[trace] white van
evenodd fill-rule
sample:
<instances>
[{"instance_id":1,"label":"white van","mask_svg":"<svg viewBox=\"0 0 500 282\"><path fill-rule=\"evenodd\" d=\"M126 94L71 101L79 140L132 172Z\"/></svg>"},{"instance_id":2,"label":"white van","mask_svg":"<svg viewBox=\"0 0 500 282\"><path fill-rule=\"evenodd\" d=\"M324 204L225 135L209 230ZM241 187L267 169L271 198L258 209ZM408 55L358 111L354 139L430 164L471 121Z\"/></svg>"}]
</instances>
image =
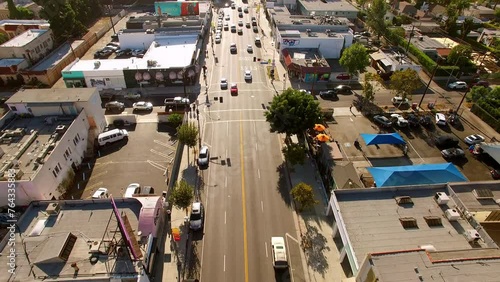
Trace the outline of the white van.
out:
<instances>
[{"instance_id":1,"label":"white van","mask_svg":"<svg viewBox=\"0 0 500 282\"><path fill-rule=\"evenodd\" d=\"M127 130L121 129L114 129L109 131L99 134L98 139L98 143L100 146L104 146L108 144L122 140L128 138L129 134L128 134Z\"/></svg>"}]
</instances>

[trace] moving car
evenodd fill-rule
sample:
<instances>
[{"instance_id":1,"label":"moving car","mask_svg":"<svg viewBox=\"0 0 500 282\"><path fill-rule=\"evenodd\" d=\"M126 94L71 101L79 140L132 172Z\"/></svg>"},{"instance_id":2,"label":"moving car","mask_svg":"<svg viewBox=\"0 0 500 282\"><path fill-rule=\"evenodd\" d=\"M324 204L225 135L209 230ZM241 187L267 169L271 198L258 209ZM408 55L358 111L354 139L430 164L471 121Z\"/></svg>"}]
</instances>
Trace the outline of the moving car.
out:
<instances>
[{"instance_id":1,"label":"moving car","mask_svg":"<svg viewBox=\"0 0 500 282\"><path fill-rule=\"evenodd\" d=\"M236 54L237 52L237 48L236 43L231 43L230 48L231 55L232 54Z\"/></svg>"},{"instance_id":2,"label":"moving car","mask_svg":"<svg viewBox=\"0 0 500 282\"><path fill-rule=\"evenodd\" d=\"M238 88L236 83L232 83L231 86L230 91L231 95L238 95Z\"/></svg>"},{"instance_id":3,"label":"moving car","mask_svg":"<svg viewBox=\"0 0 500 282\"><path fill-rule=\"evenodd\" d=\"M238 26L243 26L243 21L241 20L238 21Z\"/></svg>"},{"instance_id":4,"label":"moving car","mask_svg":"<svg viewBox=\"0 0 500 282\"><path fill-rule=\"evenodd\" d=\"M109 189L101 187L96 190L92 196L92 199L96 199L107 198L109 197L108 190Z\"/></svg>"},{"instance_id":5,"label":"moving car","mask_svg":"<svg viewBox=\"0 0 500 282\"><path fill-rule=\"evenodd\" d=\"M232 33L236 33L236 25L232 24L231 25L231 31Z\"/></svg>"},{"instance_id":6,"label":"moving car","mask_svg":"<svg viewBox=\"0 0 500 282\"><path fill-rule=\"evenodd\" d=\"M481 135L478 134L475 134L467 136L464 140L466 144L471 145L478 144L485 141L485 138Z\"/></svg>"},{"instance_id":7,"label":"moving car","mask_svg":"<svg viewBox=\"0 0 500 282\"><path fill-rule=\"evenodd\" d=\"M399 114L391 114L391 117L399 127L407 127L409 123L404 117Z\"/></svg>"},{"instance_id":8,"label":"moving car","mask_svg":"<svg viewBox=\"0 0 500 282\"><path fill-rule=\"evenodd\" d=\"M149 102L141 101L133 104L133 110L136 111L141 111L139 110L147 111L151 111L153 108L153 104Z\"/></svg>"},{"instance_id":9,"label":"moving car","mask_svg":"<svg viewBox=\"0 0 500 282\"><path fill-rule=\"evenodd\" d=\"M392 126L392 122L386 117L381 115L375 115L373 118L375 122L379 124L380 126L385 127L390 127Z\"/></svg>"},{"instance_id":10,"label":"moving car","mask_svg":"<svg viewBox=\"0 0 500 282\"><path fill-rule=\"evenodd\" d=\"M220 34L217 34L215 37L215 42L216 44L221 43L221 38Z\"/></svg>"},{"instance_id":11,"label":"moving car","mask_svg":"<svg viewBox=\"0 0 500 282\"><path fill-rule=\"evenodd\" d=\"M323 90L325 91L320 91L319 94L322 99L333 99L337 100L338 98L338 96L336 92L332 90Z\"/></svg>"},{"instance_id":12,"label":"moving car","mask_svg":"<svg viewBox=\"0 0 500 282\"><path fill-rule=\"evenodd\" d=\"M450 135L441 135L443 136L439 136L434 139L434 142L437 147L444 148L448 148L457 147L459 143L459 140L454 137Z\"/></svg>"},{"instance_id":13,"label":"moving car","mask_svg":"<svg viewBox=\"0 0 500 282\"><path fill-rule=\"evenodd\" d=\"M276 268L288 268L287 255L285 244L285 241L283 237L272 237L271 239L272 257L273 267Z\"/></svg>"},{"instance_id":14,"label":"moving car","mask_svg":"<svg viewBox=\"0 0 500 282\"><path fill-rule=\"evenodd\" d=\"M436 113L435 118L437 126L438 125L445 126L447 125L446 116L444 114L440 113Z\"/></svg>"},{"instance_id":15,"label":"moving car","mask_svg":"<svg viewBox=\"0 0 500 282\"><path fill-rule=\"evenodd\" d=\"M99 146L105 146L114 142L117 142L124 139L126 140L127 139L129 135L127 130L114 128L116 129L114 129L98 134L98 142Z\"/></svg>"},{"instance_id":16,"label":"moving car","mask_svg":"<svg viewBox=\"0 0 500 282\"><path fill-rule=\"evenodd\" d=\"M254 42L256 46L260 46L261 45L261 41L260 37L255 37L255 38Z\"/></svg>"},{"instance_id":17,"label":"moving car","mask_svg":"<svg viewBox=\"0 0 500 282\"><path fill-rule=\"evenodd\" d=\"M352 88L350 86L344 85L337 85L333 90L338 94L351 94L352 92Z\"/></svg>"},{"instance_id":18,"label":"moving car","mask_svg":"<svg viewBox=\"0 0 500 282\"><path fill-rule=\"evenodd\" d=\"M229 30L229 25L226 21L223 26L224 30L227 31Z\"/></svg>"},{"instance_id":19,"label":"moving car","mask_svg":"<svg viewBox=\"0 0 500 282\"><path fill-rule=\"evenodd\" d=\"M465 152L462 149L458 148L448 148L450 149L445 149L441 151L442 156L446 159L459 158L463 157L465 156Z\"/></svg>"},{"instance_id":20,"label":"moving car","mask_svg":"<svg viewBox=\"0 0 500 282\"><path fill-rule=\"evenodd\" d=\"M251 26L249 22L246 22L245 24L246 28L251 28Z\"/></svg>"},{"instance_id":21,"label":"moving car","mask_svg":"<svg viewBox=\"0 0 500 282\"><path fill-rule=\"evenodd\" d=\"M248 7L245 7L243 10L244 13L249 13Z\"/></svg>"},{"instance_id":22,"label":"moving car","mask_svg":"<svg viewBox=\"0 0 500 282\"><path fill-rule=\"evenodd\" d=\"M239 18L243 18L243 13L241 12L239 12L238 15Z\"/></svg>"},{"instance_id":23,"label":"moving car","mask_svg":"<svg viewBox=\"0 0 500 282\"><path fill-rule=\"evenodd\" d=\"M226 78L221 78L220 85L221 89L227 89L228 87L228 83Z\"/></svg>"},{"instance_id":24,"label":"moving car","mask_svg":"<svg viewBox=\"0 0 500 282\"><path fill-rule=\"evenodd\" d=\"M391 99L391 100L394 105L398 105L409 104L409 100L406 98L403 99L403 97L397 96L396 96Z\"/></svg>"},{"instance_id":25,"label":"moving car","mask_svg":"<svg viewBox=\"0 0 500 282\"><path fill-rule=\"evenodd\" d=\"M125 106L124 103L116 101L112 101L105 104L105 109L109 111L120 111L124 110Z\"/></svg>"},{"instance_id":26,"label":"moving car","mask_svg":"<svg viewBox=\"0 0 500 282\"><path fill-rule=\"evenodd\" d=\"M467 89L468 87L467 83L463 81L455 81L457 82L453 82L448 85L448 88L453 89Z\"/></svg>"},{"instance_id":27,"label":"moving car","mask_svg":"<svg viewBox=\"0 0 500 282\"><path fill-rule=\"evenodd\" d=\"M207 169L209 165L209 161L210 157L209 148L206 146L202 146L200 149L198 159L198 165L200 169Z\"/></svg>"},{"instance_id":28,"label":"moving car","mask_svg":"<svg viewBox=\"0 0 500 282\"><path fill-rule=\"evenodd\" d=\"M242 7L240 6L238 6L237 9L238 12L242 12Z\"/></svg>"},{"instance_id":29,"label":"moving car","mask_svg":"<svg viewBox=\"0 0 500 282\"><path fill-rule=\"evenodd\" d=\"M191 212L189 220L189 226L191 230L196 231L200 230L203 228L204 216L204 208L201 202L193 202L191 206Z\"/></svg>"},{"instance_id":30,"label":"moving car","mask_svg":"<svg viewBox=\"0 0 500 282\"><path fill-rule=\"evenodd\" d=\"M245 72L244 77L245 81L250 82L252 81L252 77L251 70L245 70Z\"/></svg>"},{"instance_id":31,"label":"moving car","mask_svg":"<svg viewBox=\"0 0 500 282\"><path fill-rule=\"evenodd\" d=\"M258 29L257 26L253 26L253 31L254 33L258 33Z\"/></svg>"},{"instance_id":32,"label":"moving car","mask_svg":"<svg viewBox=\"0 0 500 282\"><path fill-rule=\"evenodd\" d=\"M249 53L253 53L253 49L252 45L248 45L247 48L247 52Z\"/></svg>"},{"instance_id":33,"label":"moving car","mask_svg":"<svg viewBox=\"0 0 500 282\"><path fill-rule=\"evenodd\" d=\"M243 29L242 28L238 28L237 31L238 34L241 35L243 34Z\"/></svg>"},{"instance_id":34,"label":"moving car","mask_svg":"<svg viewBox=\"0 0 500 282\"><path fill-rule=\"evenodd\" d=\"M139 93L133 93L129 92L125 94L124 97L126 99L137 99L141 98L141 94Z\"/></svg>"}]
</instances>

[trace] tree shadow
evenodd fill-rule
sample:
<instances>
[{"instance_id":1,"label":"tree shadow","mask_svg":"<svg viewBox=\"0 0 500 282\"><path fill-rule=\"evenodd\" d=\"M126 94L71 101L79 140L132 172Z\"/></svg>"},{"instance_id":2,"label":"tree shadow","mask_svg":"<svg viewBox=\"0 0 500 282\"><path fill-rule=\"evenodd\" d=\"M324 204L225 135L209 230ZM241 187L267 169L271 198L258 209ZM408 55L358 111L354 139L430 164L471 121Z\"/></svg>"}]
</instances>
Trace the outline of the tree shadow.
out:
<instances>
[{"instance_id":1,"label":"tree shadow","mask_svg":"<svg viewBox=\"0 0 500 282\"><path fill-rule=\"evenodd\" d=\"M329 266L328 261L326 257L323 253L323 251L330 251L330 247L328 245L326 237L320 232L316 226L309 225L306 220L306 227L307 231L303 235L303 242L304 252L306 257L307 263L314 271L320 274L324 277L325 273Z\"/></svg>"},{"instance_id":2,"label":"tree shadow","mask_svg":"<svg viewBox=\"0 0 500 282\"><path fill-rule=\"evenodd\" d=\"M191 241L187 255L187 260L185 263L185 276L189 279L199 279L200 277L201 263L201 255L198 250L197 245L198 245L198 241L192 240L194 241Z\"/></svg>"},{"instance_id":3,"label":"tree shadow","mask_svg":"<svg viewBox=\"0 0 500 282\"><path fill-rule=\"evenodd\" d=\"M290 192L289 188L291 184L288 168L286 164L286 162L284 162L278 166L276 170L278 173L278 180L276 188L282 198L284 203L289 207L291 206L291 199Z\"/></svg>"}]
</instances>

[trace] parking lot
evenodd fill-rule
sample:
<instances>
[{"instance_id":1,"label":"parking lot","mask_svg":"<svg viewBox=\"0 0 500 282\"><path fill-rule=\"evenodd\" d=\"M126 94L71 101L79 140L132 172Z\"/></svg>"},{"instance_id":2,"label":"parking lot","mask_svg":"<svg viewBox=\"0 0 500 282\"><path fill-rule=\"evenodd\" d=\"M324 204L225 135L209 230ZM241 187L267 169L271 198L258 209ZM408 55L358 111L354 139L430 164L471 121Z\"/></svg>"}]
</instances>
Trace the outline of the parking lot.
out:
<instances>
[{"instance_id":1,"label":"parking lot","mask_svg":"<svg viewBox=\"0 0 500 282\"><path fill-rule=\"evenodd\" d=\"M175 155L176 142L172 140L171 135L167 132L158 132L158 123L139 123L132 127L124 127L130 131L128 141L120 141L104 148L101 148L91 170L87 172L88 181L84 187L79 188L84 189L82 198L89 198L95 190L101 187L108 188L110 194L116 197L122 197L127 186L131 183L138 183L144 186L152 186L156 195L161 195L161 191L166 190L166 179Z\"/></svg>"},{"instance_id":2,"label":"parking lot","mask_svg":"<svg viewBox=\"0 0 500 282\"><path fill-rule=\"evenodd\" d=\"M369 176L369 174L365 168L369 166L396 166L440 163L449 162L442 157L439 147L438 149L434 143L434 137L444 135L450 135L460 140L459 147L465 151L465 158L459 158L448 161L455 164L470 181L492 180L490 173L490 167L485 163L480 161L471 154L468 150L468 145L464 143L464 138L469 135L476 133L467 123L460 124L453 126L438 127L434 125L427 128L420 126L416 128L399 128L395 127L387 129L380 128L366 117L353 115L336 117L336 124L329 124L329 133L339 145L346 159L353 162L358 171L359 175ZM408 145L409 149L407 157L403 153L402 148L394 145L377 145L366 146L360 135L362 133L369 133L371 134L397 132L404 138ZM361 150L358 150L353 144L356 139L361 143Z\"/></svg>"}]
</instances>

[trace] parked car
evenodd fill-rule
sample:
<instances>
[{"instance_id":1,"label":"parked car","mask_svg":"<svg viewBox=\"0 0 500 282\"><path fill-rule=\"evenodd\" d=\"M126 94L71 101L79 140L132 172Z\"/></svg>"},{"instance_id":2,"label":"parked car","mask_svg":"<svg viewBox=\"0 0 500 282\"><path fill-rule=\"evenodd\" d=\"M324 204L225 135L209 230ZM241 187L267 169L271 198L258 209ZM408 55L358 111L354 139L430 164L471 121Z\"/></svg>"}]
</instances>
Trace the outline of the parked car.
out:
<instances>
[{"instance_id":1,"label":"parked car","mask_svg":"<svg viewBox=\"0 0 500 282\"><path fill-rule=\"evenodd\" d=\"M473 84L473 86L479 86L483 87L488 88L490 85L488 81L484 81L480 80Z\"/></svg>"},{"instance_id":2,"label":"parked car","mask_svg":"<svg viewBox=\"0 0 500 282\"><path fill-rule=\"evenodd\" d=\"M258 33L258 29L257 26L253 26L253 31L254 33Z\"/></svg>"},{"instance_id":3,"label":"parked car","mask_svg":"<svg viewBox=\"0 0 500 282\"><path fill-rule=\"evenodd\" d=\"M92 199L98 199L107 198L109 197L108 190L109 189L101 187L96 190L92 196Z\"/></svg>"},{"instance_id":4,"label":"parked car","mask_svg":"<svg viewBox=\"0 0 500 282\"><path fill-rule=\"evenodd\" d=\"M373 118L375 122L379 124L380 126L385 127L390 127L392 126L392 122L386 117L381 115L375 115Z\"/></svg>"},{"instance_id":5,"label":"parked car","mask_svg":"<svg viewBox=\"0 0 500 282\"><path fill-rule=\"evenodd\" d=\"M306 95L311 95L312 94L311 91L309 91L304 89L301 89L297 90L297 91Z\"/></svg>"},{"instance_id":6,"label":"parked car","mask_svg":"<svg viewBox=\"0 0 500 282\"><path fill-rule=\"evenodd\" d=\"M272 259L273 267L276 268L286 268L288 267L287 254L286 250L285 241L283 237L272 237L271 239L272 255Z\"/></svg>"},{"instance_id":7,"label":"parked car","mask_svg":"<svg viewBox=\"0 0 500 282\"><path fill-rule=\"evenodd\" d=\"M391 117L394 121L399 127L407 127L409 123L404 117L399 114L391 114Z\"/></svg>"},{"instance_id":8,"label":"parked car","mask_svg":"<svg viewBox=\"0 0 500 282\"><path fill-rule=\"evenodd\" d=\"M466 136L464 140L466 144L471 145L478 144L485 141L485 138L481 135L477 134L473 134L473 135Z\"/></svg>"},{"instance_id":9,"label":"parked car","mask_svg":"<svg viewBox=\"0 0 500 282\"><path fill-rule=\"evenodd\" d=\"M200 230L203 228L204 218L204 208L201 202L193 202L191 206L191 212L189 220L189 226L191 230L196 231Z\"/></svg>"},{"instance_id":10,"label":"parked car","mask_svg":"<svg viewBox=\"0 0 500 282\"><path fill-rule=\"evenodd\" d=\"M231 86L231 87L230 91L231 95L238 95L238 88L236 83L232 83Z\"/></svg>"},{"instance_id":11,"label":"parked car","mask_svg":"<svg viewBox=\"0 0 500 282\"><path fill-rule=\"evenodd\" d=\"M107 49L113 51L111 52L115 52L119 50L120 48L119 46L113 45L109 45L109 44L105 46L102 50L103 50Z\"/></svg>"},{"instance_id":12,"label":"parked car","mask_svg":"<svg viewBox=\"0 0 500 282\"><path fill-rule=\"evenodd\" d=\"M132 52L132 50L130 49L126 49L122 50L118 50L117 52L115 52L116 57L121 57L130 56Z\"/></svg>"},{"instance_id":13,"label":"parked car","mask_svg":"<svg viewBox=\"0 0 500 282\"><path fill-rule=\"evenodd\" d=\"M129 198L133 196L135 194L139 194L141 189L141 185L138 183L132 183L130 184L129 184L125 191L124 195L122 196L125 198Z\"/></svg>"},{"instance_id":14,"label":"parked car","mask_svg":"<svg viewBox=\"0 0 500 282\"><path fill-rule=\"evenodd\" d=\"M125 107L124 103L122 103L118 101L112 101L105 104L105 109L109 111L123 111Z\"/></svg>"},{"instance_id":15,"label":"parked car","mask_svg":"<svg viewBox=\"0 0 500 282\"><path fill-rule=\"evenodd\" d=\"M410 114L407 119L410 126L411 126L415 127L420 125L419 122L419 120L417 116L413 114Z\"/></svg>"},{"instance_id":16,"label":"parked car","mask_svg":"<svg viewBox=\"0 0 500 282\"><path fill-rule=\"evenodd\" d=\"M215 37L215 42L216 44L221 43L221 35L219 34L218 33Z\"/></svg>"},{"instance_id":17,"label":"parked car","mask_svg":"<svg viewBox=\"0 0 500 282\"><path fill-rule=\"evenodd\" d=\"M340 80L348 80L352 77L350 75L346 73L343 73L336 76L336 78Z\"/></svg>"},{"instance_id":18,"label":"parked car","mask_svg":"<svg viewBox=\"0 0 500 282\"><path fill-rule=\"evenodd\" d=\"M337 100L338 98L338 96L336 92L332 90L323 90L325 91L320 91L319 94L322 99L328 99Z\"/></svg>"},{"instance_id":19,"label":"parked car","mask_svg":"<svg viewBox=\"0 0 500 282\"><path fill-rule=\"evenodd\" d=\"M252 81L252 75L251 70L245 70L245 72L244 77L245 81L250 82Z\"/></svg>"},{"instance_id":20,"label":"parked car","mask_svg":"<svg viewBox=\"0 0 500 282\"><path fill-rule=\"evenodd\" d=\"M468 87L467 83L463 81L455 81L457 82L453 82L448 85L448 88L456 90L459 89L467 89Z\"/></svg>"},{"instance_id":21,"label":"parked car","mask_svg":"<svg viewBox=\"0 0 500 282\"><path fill-rule=\"evenodd\" d=\"M153 108L153 104L149 102L141 101L140 102L134 103L133 106L133 110L136 111L151 111Z\"/></svg>"},{"instance_id":22,"label":"parked car","mask_svg":"<svg viewBox=\"0 0 500 282\"><path fill-rule=\"evenodd\" d=\"M141 94L139 93L133 93L129 92L125 94L124 97L126 99L130 99L134 100L135 99L139 99L141 98Z\"/></svg>"},{"instance_id":23,"label":"parked car","mask_svg":"<svg viewBox=\"0 0 500 282\"><path fill-rule=\"evenodd\" d=\"M231 55L232 54L236 54L237 52L237 48L236 43L231 43L230 48Z\"/></svg>"},{"instance_id":24,"label":"parked car","mask_svg":"<svg viewBox=\"0 0 500 282\"><path fill-rule=\"evenodd\" d=\"M396 96L391 99L391 100L394 105L398 105L409 104L409 100L406 98L403 99L403 97L397 96Z\"/></svg>"},{"instance_id":25,"label":"parked car","mask_svg":"<svg viewBox=\"0 0 500 282\"><path fill-rule=\"evenodd\" d=\"M431 117L427 115L423 115L425 116L420 117L419 122L421 125L426 127L431 125L432 123Z\"/></svg>"},{"instance_id":26,"label":"parked car","mask_svg":"<svg viewBox=\"0 0 500 282\"><path fill-rule=\"evenodd\" d=\"M499 180L500 178L500 170L498 169L492 169L490 172L491 175L494 180Z\"/></svg>"},{"instance_id":27,"label":"parked car","mask_svg":"<svg viewBox=\"0 0 500 282\"><path fill-rule=\"evenodd\" d=\"M438 125L445 126L447 125L446 116L444 114L440 113L436 113L435 118L437 126Z\"/></svg>"},{"instance_id":28,"label":"parked car","mask_svg":"<svg viewBox=\"0 0 500 282\"><path fill-rule=\"evenodd\" d=\"M228 83L226 78L221 78L220 85L221 89L227 89L228 87Z\"/></svg>"},{"instance_id":29,"label":"parked car","mask_svg":"<svg viewBox=\"0 0 500 282\"><path fill-rule=\"evenodd\" d=\"M459 143L459 140L454 137L450 135L443 135L435 138L434 137L434 142L437 147L444 148L450 148L457 147Z\"/></svg>"},{"instance_id":30,"label":"parked car","mask_svg":"<svg viewBox=\"0 0 500 282\"><path fill-rule=\"evenodd\" d=\"M242 35L243 33L243 29L242 28L238 28L237 31L238 35Z\"/></svg>"},{"instance_id":31,"label":"parked car","mask_svg":"<svg viewBox=\"0 0 500 282\"><path fill-rule=\"evenodd\" d=\"M207 146L202 146L199 151L198 161L198 165L200 169L207 169L209 165L210 156L209 149Z\"/></svg>"},{"instance_id":32,"label":"parked car","mask_svg":"<svg viewBox=\"0 0 500 282\"><path fill-rule=\"evenodd\" d=\"M450 149L445 149L441 151L442 156L446 159L460 158L465 156L465 152L462 149L458 148L448 148Z\"/></svg>"},{"instance_id":33,"label":"parked car","mask_svg":"<svg viewBox=\"0 0 500 282\"><path fill-rule=\"evenodd\" d=\"M352 88L350 86L346 85L337 85L333 90L338 94L351 94L352 92Z\"/></svg>"},{"instance_id":34,"label":"parked car","mask_svg":"<svg viewBox=\"0 0 500 282\"><path fill-rule=\"evenodd\" d=\"M255 38L254 42L256 46L261 46L261 41L260 37L255 37Z\"/></svg>"}]
</instances>

